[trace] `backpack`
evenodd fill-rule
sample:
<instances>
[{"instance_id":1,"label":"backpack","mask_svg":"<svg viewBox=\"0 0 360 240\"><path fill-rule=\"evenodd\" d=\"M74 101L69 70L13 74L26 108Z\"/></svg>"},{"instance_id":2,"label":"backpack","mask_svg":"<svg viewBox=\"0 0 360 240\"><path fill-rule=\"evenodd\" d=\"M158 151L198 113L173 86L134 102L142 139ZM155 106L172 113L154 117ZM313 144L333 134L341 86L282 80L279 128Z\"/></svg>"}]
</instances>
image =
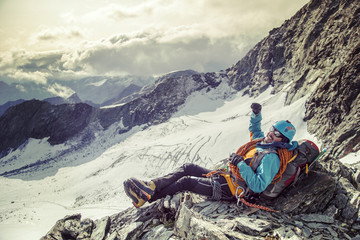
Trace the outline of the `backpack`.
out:
<instances>
[{"instance_id":1,"label":"backpack","mask_svg":"<svg viewBox=\"0 0 360 240\"><path fill-rule=\"evenodd\" d=\"M265 149L257 154L254 159L245 159L245 161L252 169L255 172L261 161L264 156L269 153L278 153L281 163L286 162L286 167L278 178L274 179L272 183L260 194L263 198L270 199L276 198L283 190L291 185L295 184L298 180L308 173L309 165L313 164L317 158L321 156L319 149L316 144L309 140L299 140L297 148L293 151L292 155L287 155L287 160L281 158L285 158L284 154L280 154L280 149ZM239 186L243 189L243 194L246 198L254 194L251 190L240 177L235 177L238 173L238 169L230 165L232 174L229 175L234 179L230 182L235 183L236 187ZM283 153L290 154L291 152L281 149Z\"/></svg>"},{"instance_id":2,"label":"backpack","mask_svg":"<svg viewBox=\"0 0 360 240\"><path fill-rule=\"evenodd\" d=\"M291 185L295 184L298 180L308 173L309 167L316 160L320 153L319 149L316 144L311 141L307 140L298 140L298 147L294 151L294 157L289 161L283 174L281 178L278 182L270 184L260 195L265 198L270 199L276 198L283 190Z\"/></svg>"}]
</instances>

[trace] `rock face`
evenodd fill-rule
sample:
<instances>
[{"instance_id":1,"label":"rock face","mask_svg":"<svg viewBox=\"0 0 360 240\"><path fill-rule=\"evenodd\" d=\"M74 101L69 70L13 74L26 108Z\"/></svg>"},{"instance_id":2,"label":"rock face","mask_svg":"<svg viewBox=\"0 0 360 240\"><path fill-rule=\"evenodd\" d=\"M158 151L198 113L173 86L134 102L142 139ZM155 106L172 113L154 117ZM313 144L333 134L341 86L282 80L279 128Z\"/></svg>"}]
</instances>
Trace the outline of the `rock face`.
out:
<instances>
[{"instance_id":1,"label":"rock face","mask_svg":"<svg viewBox=\"0 0 360 240\"><path fill-rule=\"evenodd\" d=\"M3 114L7 109L11 107L19 104L25 101L26 100L20 99L16 101L9 101L5 103L6 104L0 106L0 116L3 115ZM1 84L0 86L1 88Z\"/></svg>"},{"instance_id":2,"label":"rock face","mask_svg":"<svg viewBox=\"0 0 360 240\"><path fill-rule=\"evenodd\" d=\"M91 116L94 112L94 108L82 103L69 105L51 105L50 103L36 100L31 100L15 106L7 110L4 115L0 118L0 125L2 130L0 133L0 137L2 140L0 144L0 156L5 152L11 148L15 149L25 142L30 137L39 139L49 137L48 141L52 144L58 144L63 142L73 136L79 133L88 125L91 120Z\"/></svg>"},{"instance_id":3,"label":"rock face","mask_svg":"<svg viewBox=\"0 0 360 240\"><path fill-rule=\"evenodd\" d=\"M332 151L334 157L342 157L352 152L356 152L360 150L360 126L357 120L360 116L360 42L353 51L348 56L341 65L336 68L326 80L322 81L316 91L312 94L307 103L307 109L306 116L310 126L309 131L318 135L327 145L336 146ZM328 130L331 129L330 135Z\"/></svg>"},{"instance_id":4,"label":"rock face","mask_svg":"<svg viewBox=\"0 0 360 240\"><path fill-rule=\"evenodd\" d=\"M281 26L270 31L269 35L256 45L248 54L232 67L227 69L227 73L234 87L239 90L251 85L250 95L257 95L262 92L270 86L274 86L274 91L279 91L285 83L294 81L287 98L288 103L295 101L309 92L309 90L321 82L328 77L331 71L341 65L350 53L353 52L359 43L358 33L359 31L359 1L354 1L336 0L332 1L324 0L312 0L295 14L291 19L286 21Z\"/></svg>"},{"instance_id":5,"label":"rock face","mask_svg":"<svg viewBox=\"0 0 360 240\"><path fill-rule=\"evenodd\" d=\"M81 215L68 216L58 221L55 225L42 239L95 239L100 240L107 239L111 240L120 239L291 239L350 239L358 234L360 227L360 223L346 222L340 221L332 211L323 211L333 199L336 188L336 180L324 173L314 171L303 181L301 186L291 188L282 196L274 202L260 202L280 212L276 213L263 211L243 205L239 206L234 202L211 201L198 195L187 193L180 194L160 200L139 209L133 207L112 216L95 221L88 219L81 220Z\"/></svg>"}]
</instances>

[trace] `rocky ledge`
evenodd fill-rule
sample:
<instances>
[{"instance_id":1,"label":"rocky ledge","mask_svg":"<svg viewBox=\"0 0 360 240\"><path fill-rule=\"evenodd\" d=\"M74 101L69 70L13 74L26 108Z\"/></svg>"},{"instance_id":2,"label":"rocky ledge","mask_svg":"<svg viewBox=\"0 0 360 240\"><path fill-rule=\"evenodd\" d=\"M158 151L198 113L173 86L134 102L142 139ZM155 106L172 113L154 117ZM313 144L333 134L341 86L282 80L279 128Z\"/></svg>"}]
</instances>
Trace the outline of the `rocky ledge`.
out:
<instances>
[{"instance_id":1,"label":"rocky ledge","mask_svg":"<svg viewBox=\"0 0 360 240\"><path fill-rule=\"evenodd\" d=\"M324 172L312 171L308 177L286 191L283 195L272 201L256 200L262 204L279 212L273 212L265 211L244 205L237 205L236 202L212 201L201 196L189 193L183 193L162 199L138 209L131 207L117 214L94 221L90 219L82 219L80 214L68 216L58 221L52 229L44 236L41 240L60 239L94 239L98 240L135 239L223 239L360 239L359 205L360 201L359 193L346 178L337 179Z\"/></svg>"}]
</instances>

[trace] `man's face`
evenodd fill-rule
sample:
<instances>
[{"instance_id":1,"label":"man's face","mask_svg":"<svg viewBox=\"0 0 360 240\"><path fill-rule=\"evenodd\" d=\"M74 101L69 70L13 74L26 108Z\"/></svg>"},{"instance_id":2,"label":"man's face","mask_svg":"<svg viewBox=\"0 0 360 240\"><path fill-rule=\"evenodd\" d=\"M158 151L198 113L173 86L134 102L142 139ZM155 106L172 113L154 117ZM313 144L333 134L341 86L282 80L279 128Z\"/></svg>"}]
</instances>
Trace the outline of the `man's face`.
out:
<instances>
[{"instance_id":1,"label":"man's face","mask_svg":"<svg viewBox=\"0 0 360 240\"><path fill-rule=\"evenodd\" d=\"M268 132L264 140L265 143L280 142L282 141L282 138L280 137L275 136L274 132Z\"/></svg>"},{"instance_id":2,"label":"man's face","mask_svg":"<svg viewBox=\"0 0 360 240\"><path fill-rule=\"evenodd\" d=\"M271 127L269 132L267 134L264 140L265 143L280 142L282 141L282 136L280 132L276 129L273 127Z\"/></svg>"}]
</instances>

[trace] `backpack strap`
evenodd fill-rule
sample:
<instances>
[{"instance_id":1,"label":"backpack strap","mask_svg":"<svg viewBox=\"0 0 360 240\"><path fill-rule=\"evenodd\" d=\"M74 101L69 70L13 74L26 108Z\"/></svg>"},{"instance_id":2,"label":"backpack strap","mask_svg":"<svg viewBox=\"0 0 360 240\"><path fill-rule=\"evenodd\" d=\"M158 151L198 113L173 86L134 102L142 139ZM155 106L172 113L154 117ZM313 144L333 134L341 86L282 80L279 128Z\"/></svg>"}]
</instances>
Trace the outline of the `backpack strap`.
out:
<instances>
[{"instance_id":1,"label":"backpack strap","mask_svg":"<svg viewBox=\"0 0 360 240\"><path fill-rule=\"evenodd\" d=\"M267 148L260 152L257 152L256 154L251 161L249 165L253 170L253 171L257 171L256 170L260 164L260 163L262 159L265 155L270 153L274 153L278 154L278 151L272 148Z\"/></svg>"}]
</instances>

